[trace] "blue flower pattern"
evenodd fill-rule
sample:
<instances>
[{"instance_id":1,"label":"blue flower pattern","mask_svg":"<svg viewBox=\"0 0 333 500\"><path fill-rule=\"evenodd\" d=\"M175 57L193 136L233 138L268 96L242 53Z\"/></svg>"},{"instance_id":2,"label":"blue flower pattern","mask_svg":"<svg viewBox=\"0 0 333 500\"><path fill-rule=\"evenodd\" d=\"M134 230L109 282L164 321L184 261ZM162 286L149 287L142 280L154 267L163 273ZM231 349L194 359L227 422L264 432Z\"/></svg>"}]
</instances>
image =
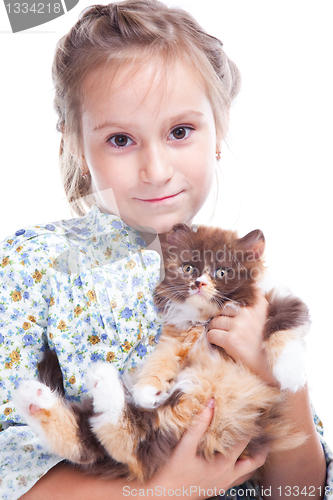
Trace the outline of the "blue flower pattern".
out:
<instances>
[{"instance_id":1,"label":"blue flower pattern","mask_svg":"<svg viewBox=\"0 0 333 500\"><path fill-rule=\"evenodd\" d=\"M0 470L0 492L6 491L4 497L12 500L21 496L51 467L61 459L49 454L39 442L39 438L24 424L11 403L11 393L19 384L22 379L37 377L37 368L46 342L57 352L63 371L65 391L69 399L77 400L88 391L85 386L85 374L89 365L98 361L113 362L121 373L134 370L155 347L154 337L160 329L161 321L155 310L150 289L156 285L159 279L159 254L147 249L139 233L125 224L117 217L102 213L94 206L86 217L18 230L13 236L6 239L0 246L0 320L0 442L1 455Z\"/></svg>"}]
</instances>

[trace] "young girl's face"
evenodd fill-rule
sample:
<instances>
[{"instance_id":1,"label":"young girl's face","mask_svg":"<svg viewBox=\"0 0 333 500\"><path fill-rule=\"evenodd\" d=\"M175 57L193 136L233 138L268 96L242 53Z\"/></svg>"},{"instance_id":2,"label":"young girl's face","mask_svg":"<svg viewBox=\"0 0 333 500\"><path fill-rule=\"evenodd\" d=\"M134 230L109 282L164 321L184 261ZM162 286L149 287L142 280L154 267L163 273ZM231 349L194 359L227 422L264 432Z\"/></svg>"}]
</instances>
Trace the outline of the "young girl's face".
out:
<instances>
[{"instance_id":1,"label":"young girl's face","mask_svg":"<svg viewBox=\"0 0 333 500\"><path fill-rule=\"evenodd\" d=\"M82 119L82 137L84 165L90 171L93 190L101 210L107 213L116 213L128 224L135 227L142 226L153 228L159 233L167 232L177 223L190 222L206 200L212 184L216 160L215 156L217 144L215 124L212 108L202 86L191 70L179 63L172 68L168 79L151 63L143 64L134 75L123 69L114 77L111 70L97 71L88 76L83 86L84 96Z\"/></svg>"}]
</instances>

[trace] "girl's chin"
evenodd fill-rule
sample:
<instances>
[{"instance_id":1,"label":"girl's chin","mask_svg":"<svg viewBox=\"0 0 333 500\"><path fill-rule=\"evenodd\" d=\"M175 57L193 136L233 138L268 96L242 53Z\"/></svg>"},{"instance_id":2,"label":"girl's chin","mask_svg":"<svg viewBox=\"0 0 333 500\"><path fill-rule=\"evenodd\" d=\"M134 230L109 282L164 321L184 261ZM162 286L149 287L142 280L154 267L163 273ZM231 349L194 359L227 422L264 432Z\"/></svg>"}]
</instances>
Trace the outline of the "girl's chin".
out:
<instances>
[{"instance_id":1,"label":"girl's chin","mask_svg":"<svg viewBox=\"0 0 333 500\"><path fill-rule=\"evenodd\" d=\"M164 221L166 222L160 221L155 224L150 223L150 225L146 225L144 226L152 230L152 232L159 234L165 234L171 232L174 226L181 223L191 224L192 220L186 220L178 218L177 219L173 219L169 221Z\"/></svg>"},{"instance_id":2,"label":"girl's chin","mask_svg":"<svg viewBox=\"0 0 333 500\"><path fill-rule=\"evenodd\" d=\"M191 224L193 217L189 218L190 217L181 216L177 217L177 214L172 215L163 217L163 215L156 215L156 217L145 217L139 218L135 220L124 217L122 217L125 223L137 230L145 232L150 232L156 234L164 234L170 232L176 224L182 223Z\"/></svg>"}]
</instances>

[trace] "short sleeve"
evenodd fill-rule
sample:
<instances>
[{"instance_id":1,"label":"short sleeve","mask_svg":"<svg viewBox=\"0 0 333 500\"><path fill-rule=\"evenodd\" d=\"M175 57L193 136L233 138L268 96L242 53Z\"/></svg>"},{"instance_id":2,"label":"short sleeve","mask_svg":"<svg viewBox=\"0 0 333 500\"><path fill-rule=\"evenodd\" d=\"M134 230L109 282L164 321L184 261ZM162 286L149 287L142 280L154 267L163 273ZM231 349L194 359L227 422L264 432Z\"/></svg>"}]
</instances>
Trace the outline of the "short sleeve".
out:
<instances>
[{"instance_id":1,"label":"short sleeve","mask_svg":"<svg viewBox=\"0 0 333 500\"><path fill-rule=\"evenodd\" d=\"M49 291L49 280L48 273L49 263L42 245L38 244L38 239L31 230L31 238L19 236L5 241L0 249L0 395L0 420L16 423L21 423L20 419L13 408L9 403L12 391L16 389L23 378L34 378L37 374L37 365L41 358L44 344L48 313Z\"/></svg>"}]
</instances>

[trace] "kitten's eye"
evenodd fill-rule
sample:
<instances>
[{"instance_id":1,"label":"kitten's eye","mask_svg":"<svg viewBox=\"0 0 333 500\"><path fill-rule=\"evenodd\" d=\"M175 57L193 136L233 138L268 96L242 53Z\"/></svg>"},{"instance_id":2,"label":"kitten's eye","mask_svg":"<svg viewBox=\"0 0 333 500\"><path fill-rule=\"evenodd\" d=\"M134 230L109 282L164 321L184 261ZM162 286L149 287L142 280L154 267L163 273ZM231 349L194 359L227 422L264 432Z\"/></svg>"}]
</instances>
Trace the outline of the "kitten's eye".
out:
<instances>
[{"instance_id":1,"label":"kitten's eye","mask_svg":"<svg viewBox=\"0 0 333 500\"><path fill-rule=\"evenodd\" d=\"M183 270L184 274L191 275L195 273L196 269L195 267L189 264L184 264L182 267L182 272Z\"/></svg>"},{"instance_id":2,"label":"kitten's eye","mask_svg":"<svg viewBox=\"0 0 333 500\"><path fill-rule=\"evenodd\" d=\"M131 138L124 134L117 134L110 137L107 142L108 142L113 146L117 148L123 148L130 145L134 143L134 142Z\"/></svg>"},{"instance_id":3,"label":"kitten's eye","mask_svg":"<svg viewBox=\"0 0 333 500\"><path fill-rule=\"evenodd\" d=\"M228 271L228 268L218 268L215 272L215 277L220 278L222 278L227 275Z\"/></svg>"}]
</instances>

